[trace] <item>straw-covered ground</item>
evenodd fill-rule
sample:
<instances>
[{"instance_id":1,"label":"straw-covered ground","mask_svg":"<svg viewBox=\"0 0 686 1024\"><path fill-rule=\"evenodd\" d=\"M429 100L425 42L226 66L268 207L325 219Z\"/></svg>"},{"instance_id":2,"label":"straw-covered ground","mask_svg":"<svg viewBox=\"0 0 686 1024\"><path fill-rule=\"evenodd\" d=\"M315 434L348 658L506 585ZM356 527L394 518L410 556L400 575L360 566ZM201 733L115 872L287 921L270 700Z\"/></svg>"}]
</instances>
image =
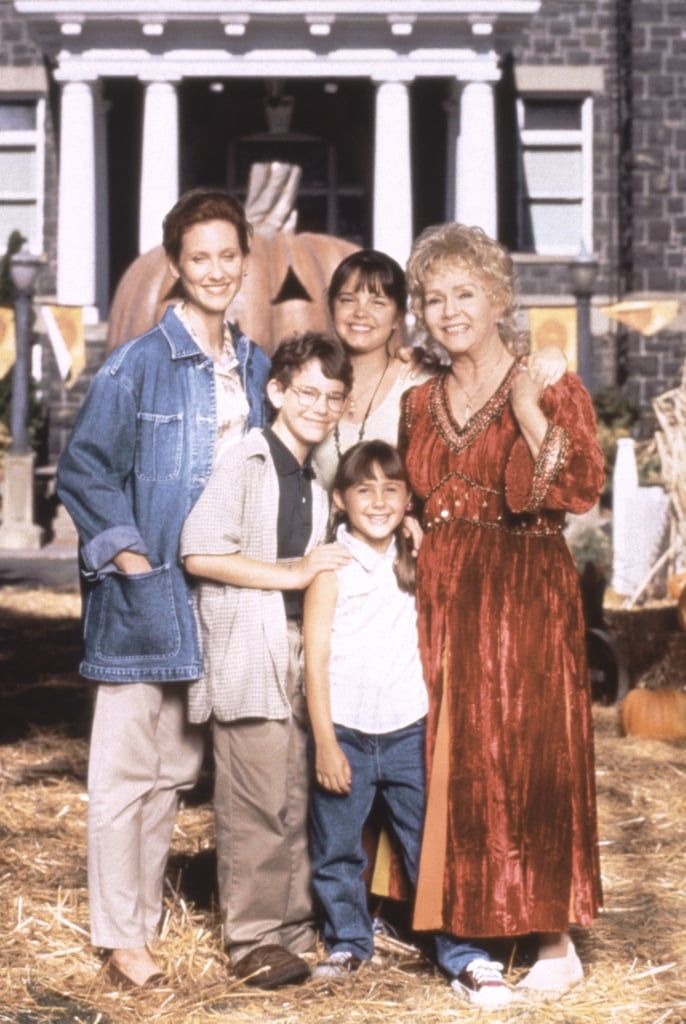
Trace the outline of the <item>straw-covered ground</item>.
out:
<instances>
[{"instance_id":1,"label":"straw-covered ground","mask_svg":"<svg viewBox=\"0 0 686 1024\"><path fill-rule=\"evenodd\" d=\"M166 910L157 953L170 984L142 995L114 992L99 976L100 960L89 945L85 861L87 693L74 672L78 643L78 597L73 594L0 588L0 689L4 706L0 726L0 1021L21 1024L133 1024L140 1021L198 1024L225 1020L241 1024L269 1021L275 1024L377 1024L436 1024L440 1022L485 1020L485 1016L460 1004L439 975L410 947L381 947L373 964L342 986L316 982L263 995L232 980L222 953L212 893L212 814L202 792L179 814L168 878ZM578 945L588 980L557 1005L520 1005L487 1016L492 1021L551 1024L678 1024L686 1019L686 745L622 739L617 732L615 708L596 710L598 775L605 910L591 933L577 935ZM520 952L514 951L512 979L522 970Z\"/></svg>"}]
</instances>

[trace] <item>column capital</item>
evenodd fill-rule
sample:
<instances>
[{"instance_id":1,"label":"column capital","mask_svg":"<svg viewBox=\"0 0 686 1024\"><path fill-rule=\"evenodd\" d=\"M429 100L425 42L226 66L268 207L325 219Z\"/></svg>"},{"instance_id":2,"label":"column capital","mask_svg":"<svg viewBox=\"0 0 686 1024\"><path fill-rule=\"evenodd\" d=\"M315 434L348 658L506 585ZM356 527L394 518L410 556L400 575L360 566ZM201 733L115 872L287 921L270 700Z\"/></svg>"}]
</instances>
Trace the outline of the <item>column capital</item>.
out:
<instances>
[{"instance_id":1,"label":"column capital","mask_svg":"<svg viewBox=\"0 0 686 1024\"><path fill-rule=\"evenodd\" d=\"M488 59L482 61L476 62L472 65L466 67L451 79L451 84L455 83L458 87L473 83L481 83L492 86L500 80L502 76L502 72L498 64L498 55L494 53L488 55Z\"/></svg>"},{"instance_id":2,"label":"column capital","mask_svg":"<svg viewBox=\"0 0 686 1024\"><path fill-rule=\"evenodd\" d=\"M397 84L409 86L414 81L416 76L406 69L399 69L394 72L385 71L374 73L370 76L371 81L377 89L384 85L388 85Z\"/></svg>"},{"instance_id":3,"label":"column capital","mask_svg":"<svg viewBox=\"0 0 686 1024\"><path fill-rule=\"evenodd\" d=\"M159 71L155 69L146 70L137 76L144 86L159 85L167 85L175 90L182 79L181 74L170 73L167 69L159 69Z\"/></svg>"},{"instance_id":4,"label":"column capital","mask_svg":"<svg viewBox=\"0 0 686 1024\"><path fill-rule=\"evenodd\" d=\"M98 75L85 70L81 72L72 70L65 70L58 67L55 71L53 76L55 80L60 86L63 93L65 88L71 86L83 86L92 88L101 81Z\"/></svg>"}]
</instances>

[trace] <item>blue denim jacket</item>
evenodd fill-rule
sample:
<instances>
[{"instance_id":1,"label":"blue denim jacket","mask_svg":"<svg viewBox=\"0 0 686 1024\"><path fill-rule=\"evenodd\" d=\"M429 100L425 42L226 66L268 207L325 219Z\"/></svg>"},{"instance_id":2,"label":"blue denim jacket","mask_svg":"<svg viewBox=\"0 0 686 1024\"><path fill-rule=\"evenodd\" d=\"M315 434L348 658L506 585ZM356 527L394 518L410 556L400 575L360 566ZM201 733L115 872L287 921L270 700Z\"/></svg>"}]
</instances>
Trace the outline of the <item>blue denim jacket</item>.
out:
<instances>
[{"instance_id":1,"label":"blue denim jacket","mask_svg":"<svg viewBox=\"0 0 686 1024\"><path fill-rule=\"evenodd\" d=\"M58 494L72 516L80 536L84 599L84 655L79 672L88 679L111 682L161 682L199 678L202 665L189 585L178 556L179 540L183 522L204 488L212 470L216 430L215 378L212 361L202 352L171 307L154 329L114 351L95 377L58 468ZM255 344L233 329L234 345L250 410L247 428L265 425L265 387L271 361ZM153 571L130 575L118 571L112 559L123 548L147 555Z\"/></svg>"}]
</instances>

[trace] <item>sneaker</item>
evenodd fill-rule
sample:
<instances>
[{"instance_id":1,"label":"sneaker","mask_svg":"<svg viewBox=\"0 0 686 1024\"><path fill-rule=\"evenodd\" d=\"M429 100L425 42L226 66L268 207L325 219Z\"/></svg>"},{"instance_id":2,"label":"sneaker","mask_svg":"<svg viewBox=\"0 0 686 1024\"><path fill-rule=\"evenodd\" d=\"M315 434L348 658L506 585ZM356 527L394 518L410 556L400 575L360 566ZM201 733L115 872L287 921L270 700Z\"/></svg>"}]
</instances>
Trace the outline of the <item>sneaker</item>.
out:
<instances>
[{"instance_id":1,"label":"sneaker","mask_svg":"<svg viewBox=\"0 0 686 1024\"><path fill-rule=\"evenodd\" d=\"M509 1005L513 1000L513 995L502 977L503 965L497 962L481 959L474 959L466 967L451 983L451 987L454 992L475 1006L487 1009L496 1009Z\"/></svg>"},{"instance_id":2,"label":"sneaker","mask_svg":"<svg viewBox=\"0 0 686 1024\"><path fill-rule=\"evenodd\" d=\"M377 916L372 919L372 927L373 935L393 938L398 940L399 936L397 930L386 920L380 916Z\"/></svg>"},{"instance_id":3,"label":"sneaker","mask_svg":"<svg viewBox=\"0 0 686 1024\"><path fill-rule=\"evenodd\" d=\"M340 950L331 952L328 957L313 968L312 973L312 978L342 978L357 971L360 967L363 961L349 951Z\"/></svg>"}]
</instances>

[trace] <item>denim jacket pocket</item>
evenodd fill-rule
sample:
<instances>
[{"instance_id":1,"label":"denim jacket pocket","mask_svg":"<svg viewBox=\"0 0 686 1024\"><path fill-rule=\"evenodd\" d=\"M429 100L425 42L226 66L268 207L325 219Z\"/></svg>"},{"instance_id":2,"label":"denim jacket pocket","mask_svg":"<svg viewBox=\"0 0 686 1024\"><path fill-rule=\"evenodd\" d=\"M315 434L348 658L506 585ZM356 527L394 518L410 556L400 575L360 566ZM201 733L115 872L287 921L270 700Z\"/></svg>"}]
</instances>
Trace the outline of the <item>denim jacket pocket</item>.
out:
<instances>
[{"instance_id":1,"label":"denim jacket pocket","mask_svg":"<svg viewBox=\"0 0 686 1024\"><path fill-rule=\"evenodd\" d=\"M166 415L153 413L139 412L137 416L137 433L135 455L135 475L142 480L160 481L176 479L180 473L182 457L184 434L183 414L174 414Z\"/></svg>"},{"instance_id":2,"label":"denim jacket pocket","mask_svg":"<svg viewBox=\"0 0 686 1024\"><path fill-rule=\"evenodd\" d=\"M174 603L170 566L164 565L147 572L136 574L113 573L100 580L90 598L88 612L89 620L93 619L93 631L95 638L95 651L97 660L144 663L172 657L179 651L181 641L179 626Z\"/></svg>"}]
</instances>

